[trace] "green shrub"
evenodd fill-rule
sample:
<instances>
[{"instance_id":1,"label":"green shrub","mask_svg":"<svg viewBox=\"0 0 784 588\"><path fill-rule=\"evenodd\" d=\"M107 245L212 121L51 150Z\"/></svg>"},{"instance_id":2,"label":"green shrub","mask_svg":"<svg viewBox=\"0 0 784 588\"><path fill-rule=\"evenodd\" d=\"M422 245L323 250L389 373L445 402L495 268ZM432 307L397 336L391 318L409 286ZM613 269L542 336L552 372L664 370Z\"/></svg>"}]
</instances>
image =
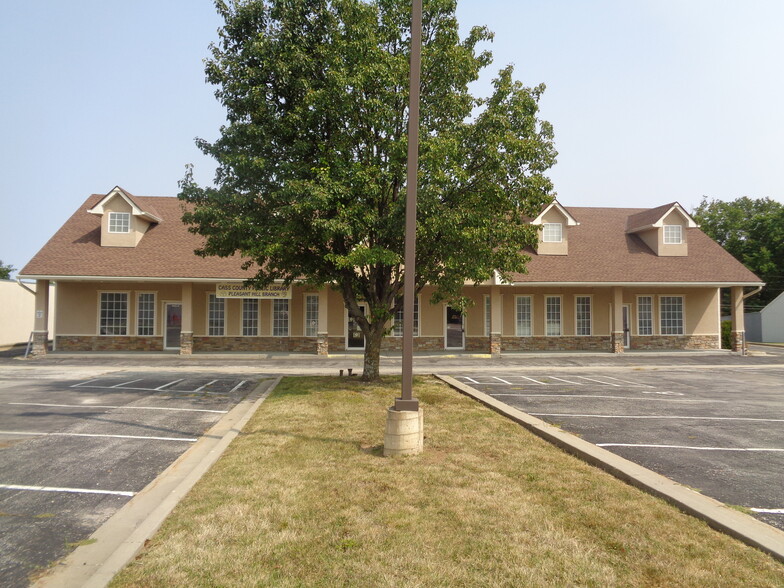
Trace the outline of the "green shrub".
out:
<instances>
[{"instance_id":1,"label":"green shrub","mask_svg":"<svg viewBox=\"0 0 784 588\"><path fill-rule=\"evenodd\" d=\"M721 345L722 349L732 349L732 321L727 320L721 322Z\"/></svg>"}]
</instances>

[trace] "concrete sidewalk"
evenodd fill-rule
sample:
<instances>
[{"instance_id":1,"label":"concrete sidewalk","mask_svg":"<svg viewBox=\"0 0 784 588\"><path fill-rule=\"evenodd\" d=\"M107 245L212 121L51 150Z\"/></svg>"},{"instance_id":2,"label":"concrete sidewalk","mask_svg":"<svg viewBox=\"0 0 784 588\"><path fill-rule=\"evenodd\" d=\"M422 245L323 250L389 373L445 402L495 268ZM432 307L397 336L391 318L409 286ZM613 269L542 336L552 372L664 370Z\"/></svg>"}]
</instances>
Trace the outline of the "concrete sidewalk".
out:
<instances>
[{"instance_id":1,"label":"concrete sidewalk","mask_svg":"<svg viewBox=\"0 0 784 588\"><path fill-rule=\"evenodd\" d=\"M665 366L712 367L740 367L784 365L784 349L754 347L746 357L726 350L708 351L675 351L665 352L631 351L617 355L607 352L535 352L505 353L495 359L488 354L464 352L437 352L415 353L413 362L415 372L421 374L458 369L485 370L513 369L519 370L549 367L590 369L595 368L628 368ZM19 358L0 358L0 370L25 371L46 368L82 367L88 369L135 367L143 366L150 369L229 370L236 368L255 369L267 373L309 375L338 375L341 369L346 376L350 368L354 374L361 373L363 362L363 353L354 351L320 356L302 353L198 353L188 356L181 356L175 353L119 352L88 352L76 353L52 352L45 358L26 360ZM400 352L386 352L381 354L381 373L399 375L402 361Z\"/></svg>"}]
</instances>

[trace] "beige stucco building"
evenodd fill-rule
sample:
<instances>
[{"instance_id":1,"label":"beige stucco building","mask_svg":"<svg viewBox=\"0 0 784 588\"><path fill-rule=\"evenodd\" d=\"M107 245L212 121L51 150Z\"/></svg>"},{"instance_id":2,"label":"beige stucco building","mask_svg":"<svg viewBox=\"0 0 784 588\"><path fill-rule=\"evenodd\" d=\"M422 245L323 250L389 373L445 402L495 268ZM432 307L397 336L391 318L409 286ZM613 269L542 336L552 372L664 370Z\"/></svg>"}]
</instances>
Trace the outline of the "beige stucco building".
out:
<instances>
[{"instance_id":1,"label":"beige stucco building","mask_svg":"<svg viewBox=\"0 0 784 588\"><path fill-rule=\"evenodd\" d=\"M743 290L763 286L760 280L704 234L680 204L672 203L650 210L607 208L564 207L555 201L529 222L539 227L540 243L530 254L529 272L504 281L499 276L481 285L466 285L463 293L475 303L464 315L444 304L431 304L428 287L418 296L415 321L415 348L419 350L458 350L490 352L548 350L603 350L619 353L629 349L711 349L720 348L720 288L732 289L735 350L743 346ZM298 351L324 354L364 348L364 340L350 318L339 293L328 288L316 290L296 283L290 288L275 287L262 292L243 289L242 282L250 276L238 258L198 257L193 252L202 242L181 223L182 205L176 198L134 196L118 187L106 194L92 194L22 271L20 276L37 280L41 287L54 282L57 293L53 334L46 326L48 317L36 317L37 353L46 352L41 342L48 334L58 350L235 351ZM392 321L384 347L400 347L401 322ZM37 308L46 309L48 287L42 287Z\"/></svg>"},{"instance_id":2,"label":"beige stucco building","mask_svg":"<svg viewBox=\"0 0 784 588\"><path fill-rule=\"evenodd\" d=\"M0 351L27 342L34 328L35 306L35 284L27 285L20 284L13 280L0 280ZM48 309L48 331L53 332L53 313L54 297L52 292Z\"/></svg>"}]
</instances>

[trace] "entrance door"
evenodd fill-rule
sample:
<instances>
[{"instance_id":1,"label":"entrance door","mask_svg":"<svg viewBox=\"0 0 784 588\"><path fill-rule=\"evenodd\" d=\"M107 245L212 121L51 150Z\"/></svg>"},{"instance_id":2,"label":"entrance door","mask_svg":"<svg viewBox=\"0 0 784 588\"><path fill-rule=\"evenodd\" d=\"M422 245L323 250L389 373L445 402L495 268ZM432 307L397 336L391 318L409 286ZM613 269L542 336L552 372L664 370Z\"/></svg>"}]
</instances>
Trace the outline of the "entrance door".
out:
<instances>
[{"instance_id":1,"label":"entrance door","mask_svg":"<svg viewBox=\"0 0 784 588\"><path fill-rule=\"evenodd\" d=\"M630 305L623 305L622 309L623 315L623 334L624 348L630 348Z\"/></svg>"},{"instance_id":2,"label":"entrance door","mask_svg":"<svg viewBox=\"0 0 784 588\"><path fill-rule=\"evenodd\" d=\"M347 330L346 347L349 349L365 349L365 336L354 318L348 315L347 326ZM364 316L366 313L366 304L360 304L360 310Z\"/></svg>"},{"instance_id":3,"label":"entrance door","mask_svg":"<svg viewBox=\"0 0 784 588\"><path fill-rule=\"evenodd\" d=\"M446 322L445 349L464 349L464 317L460 311L448 306L446 308Z\"/></svg>"},{"instance_id":4,"label":"entrance door","mask_svg":"<svg viewBox=\"0 0 784 588\"><path fill-rule=\"evenodd\" d=\"M182 303L165 303L165 315L166 319L164 347L167 349L180 349L180 339L182 320Z\"/></svg>"}]
</instances>

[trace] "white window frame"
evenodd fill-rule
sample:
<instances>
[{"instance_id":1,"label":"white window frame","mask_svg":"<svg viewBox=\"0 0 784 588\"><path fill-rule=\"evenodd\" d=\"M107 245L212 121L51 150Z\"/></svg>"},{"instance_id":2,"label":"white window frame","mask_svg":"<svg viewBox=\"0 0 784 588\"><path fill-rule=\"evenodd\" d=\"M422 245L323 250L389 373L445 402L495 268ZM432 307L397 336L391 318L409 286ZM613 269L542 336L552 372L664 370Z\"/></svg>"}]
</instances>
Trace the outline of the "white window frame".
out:
<instances>
[{"instance_id":1,"label":"white window frame","mask_svg":"<svg viewBox=\"0 0 784 588\"><path fill-rule=\"evenodd\" d=\"M683 230L682 225L676 224L674 225L663 225L663 244L683 244Z\"/></svg>"},{"instance_id":2,"label":"white window frame","mask_svg":"<svg viewBox=\"0 0 784 588\"><path fill-rule=\"evenodd\" d=\"M575 296L575 336L588 337L593 335L593 299L592 295L580 294ZM587 332L580 333L580 303L580 299L584 299L583 298L588 300L588 327Z\"/></svg>"},{"instance_id":3,"label":"white window frame","mask_svg":"<svg viewBox=\"0 0 784 588\"><path fill-rule=\"evenodd\" d=\"M685 319L686 315L685 302L685 295L675 295L665 294L663 295L659 295L658 305L659 313L659 331L662 336L683 336L685 333ZM664 321L665 304L663 300L669 298L675 298L680 299L680 309L681 313L680 320L680 332L665 332Z\"/></svg>"},{"instance_id":4,"label":"white window frame","mask_svg":"<svg viewBox=\"0 0 784 588\"><path fill-rule=\"evenodd\" d=\"M127 212L109 212L108 221L108 233L129 233L131 224L130 219L131 213Z\"/></svg>"},{"instance_id":5,"label":"white window frame","mask_svg":"<svg viewBox=\"0 0 784 588\"><path fill-rule=\"evenodd\" d=\"M226 330L226 326L227 306L225 298L218 298L214 292L212 293L209 292L205 294L207 299L206 308L206 335L211 337L216 336L218 337L225 336ZM217 305L217 301L222 301L222 312L220 332L213 332L213 328L211 324L211 298L214 298Z\"/></svg>"},{"instance_id":6,"label":"white window frame","mask_svg":"<svg viewBox=\"0 0 784 588\"><path fill-rule=\"evenodd\" d=\"M319 294L308 293L304 295L303 304L304 308L303 317L304 322L303 327L303 332L305 337L318 337L319 321ZM315 306L309 306L309 300L312 300L315 299ZM311 321L315 321L315 326L310 325ZM310 313L315 309L315 315Z\"/></svg>"},{"instance_id":7,"label":"white window frame","mask_svg":"<svg viewBox=\"0 0 784 588\"><path fill-rule=\"evenodd\" d=\"M243 298L241 303L240 316L240 334L244 337L258 337L260 332L261 301L260 299L254 298ZM255 334L246 332L246 321L246 302L250 301L255 301L256 305L255 314L255 325L251 325L255 331Z\"/></svg>"},{"instance_id":8,"label":"white window frame","mask_svg":"<svg viewBox=\"0 0 784 588\"><path fill-rule=\"evenodd\" d=\"M104 290L106 291L98 291L97 310L97 330L98 336L103 336L107 337L116 336L129 336L129 325L131 317L130 299L131 301L130 291ZM102 333L102 296L105 294L120 294L125 295L125 324L123 333Z\"/></svg>"},{"instance_id":9,"label":"white window frame","mask_svg":"<svg viewBox=\"0 0 784 588\"><path fill-rule=\"evenodd\" d=\"M403 309L401 309L393 318L391 337L403 337L403 323L402 319ZM414 323L414 337L419 337L420 307L420 296L415 296ZM399 313L400 318L397 317Z\"/></svg>"},{"instance_id":10,"label":"white window frame","mask_svg":"<svg viewBox=\"0 0 784 588\"><path fill-rule=\"evenodd\" d=\"M544 313L545 336L552 337L558 337L563 335L563 303L561 295L545 295L544 300L545 304ZM558 327L558 334L551 334L549 327L549 314L548 301L551 299L557 299L558 301L559 320Z\"/></svg>"},{"instance_id":11,"label":"white window frame","mask_svg":"<svg viewBox=\"0 0 784 588\"><path fill-rule=\"evenodd\" d=\"M652 336L655 334L654 305L654 296L649 294L644 295L638 295L636 298L636 309L637 319L635 323L636 325L636 334L639 336ZM650 309L648 318L650 322L650 333L643 333L641 327L641 322L643 318L643 314L641 310L641 299L650 299Z\"/></svg>"},{"instance_id":12,"label":"white window frame","mask_svg":"<svg viewBox=\"0 0 784 588\"><path fill-rule=\"evenodd\" d=\"M542 241L546 243L559 243L563 242L563 223L542 223ZM553 231L557 232L557 240L554 236Z\"/></svg>"},{"instance_id":13,"label":"white window frame","mask_svg":"<svg viewBox=\"0 0 784 588\"><path fill-rule=\"evenodd\" d=\"M273 299L271 307L271 335L274 337L289 337L291 329L291 300L282 298L278 299ZM280 330L276 320L276 307L283 303L286 303L285 328L285 334Z\"/></svg>"},{"instance_id":14,"label":"white window frame","mask_svg":"<svg viewBox=\"0 0 784 588\"><path fill-rule=\"evenodd\" d=\"M134 322L135 326L135 332L136 336L156 336L158 332L157 323L158 316L157 315L157 292L153 291L138 291L136 294L135 318ZM141 297L145 295L152 295L152 333L142 335L140 332L140 325L141 309L140 307Z\"/></svg>"},{"instance_id":15,"label":"white window frame","mask_svg":"<svg viewBox=\"0 0 784 588\"><path fill-rule=\"evenodd\" d=\"M534 317L533 308L533 299L532 295L515 295L515 335L518 337L531 337L533 334L533 315ZM528 299L528 330L527 334L521 327L520 319L520 304L522 299Z\"/></svg>"}]
</instances>

